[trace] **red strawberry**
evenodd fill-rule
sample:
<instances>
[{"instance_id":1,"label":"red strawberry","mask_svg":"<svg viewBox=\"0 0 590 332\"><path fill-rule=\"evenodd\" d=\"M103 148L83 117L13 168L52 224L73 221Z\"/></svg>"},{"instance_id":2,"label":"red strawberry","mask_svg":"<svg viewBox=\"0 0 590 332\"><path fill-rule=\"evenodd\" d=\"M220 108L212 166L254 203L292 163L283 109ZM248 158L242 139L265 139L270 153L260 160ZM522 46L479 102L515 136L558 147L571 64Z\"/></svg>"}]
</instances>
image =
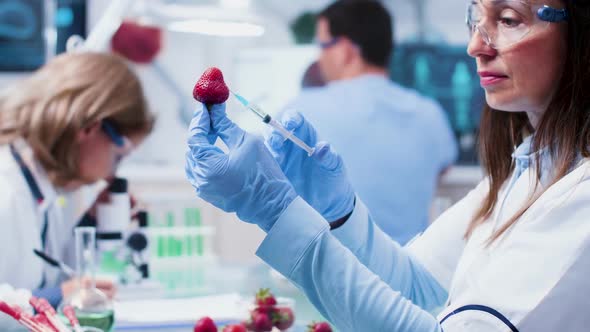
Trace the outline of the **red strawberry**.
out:
<instances>
[{"instance_id":1,"label":"red strawberry","mask_svg":"<svg viewBox=\"0 0 590 332\"><path fill-rule=\"evenodd\" d=\"M328 323L324 322L316 323L315 322L310 325L309 326L308 332L332 332L332 328L331 327Z\"/></svg>"},{"instance_id":2,"label":"red strawberry","mask_svg":"<svg viewBox=\"0 0 590 332\"><path fill-rule=\"evenodd\" d=\"M123 21L111 40L111 46L114 51L134 62L143 64L152 62L161 49L162 43L162 36L161 29L155 26L142 25L132 21Z\"/></svg>"},{"instance_id":3,"label":"red strawberry","mask_svg":"<svg viewBox=\"0 0 590 332\"><path fill-rule=\"evenodd\" d=\"M259 314L265 314L270 315L272 316L276 311L276 307L274 306L268 306L264 305L266 306L257 306L251 311L251 315L253 316Z\"/></svg>"},{"instance_id":4,"label":"red strawberry","mask_svg":"<svg viewBox=\"0 0 590 332\"><path fill-rule=\"evenodd\" d=\"M194 327L193 332L217 332L217 328L214 322L211 318L207 317L203 317L197 321Z\"/></svg>"},{"instance_id":5,"label":"red strawberry","mask_svg":"<svg viewBox=\"0 0 590 332\"><path fill-rule=\"evenodd\" d=\"M265 305L268 306L274 306L278 303L277 302L274 296L271 294L270 296L265 299Z\"/></svg>"},{"instance_id":6,"label":"red strawberry","mask_svg":"<svg viewBox=\"0 0 590 332\"><path fill-rule=\"evenodd\" d=\"M231 325L225 326L222 332L247 332L247 328L242 324L235 324Z\"/></svg>"},{"instance_id":7,"label":"red strawberry","mask_svg":"<svg viewBox=\"0 0 590 332\"><path fill-rule=\"evenodd\" d=\"M254 326L251 318L251 319L244 321L241 324L245 326L248 332L254 330ZM252 317L254 316L250 316Z\"/></svg>"},{"instance_id":8,"label":"red strawberry","mask_svg":"<svg viewBox=\"0 0 590 332\"><path fill-rule=\"evenodd\" d=\"M220 104L226 101L229 96L229 90L224 81L222 72L217 67L209 67L202 75L195 85L193 91L193 97L200 102L207 105L216 104Z\"/></svg>"},{"instance_id":9,"label":"red strawberry","mask_svg":"<svg viewBox=\"0 0 590 332\"><path fill-rule=\"evenodd\" d=\"M280 307L282 308L277 308L275 313L273 315L273 322L275 327L282 331L287 329L293 325L295 317L293 312L291 308L285 307Z\"/></svg>"},{"instance_id":10,"label":"red strawberry","mask_svg":"<svg viewBox=\"0 0 590 332\"><path fill-rule=\"evenodd\" d=\"M261 307L271 307L276 305L277 303L276 299L272 293L271 294L270 289L266 288L264 289L260 289L256 295L256 299L255 304Z\"/></svg>"},{"instance_id":11,"label":"red strawberry","mask_svg":"<svg viewBox=\"0 0 590 332\"><path fill-rule=\"evenodd\" d=\"M272 330L273 326L273 324L271 318L266 314L256 314L252 315L252 324L254 328L254 331L259 332L267 332Z\"/></svg>"}]
</instances>

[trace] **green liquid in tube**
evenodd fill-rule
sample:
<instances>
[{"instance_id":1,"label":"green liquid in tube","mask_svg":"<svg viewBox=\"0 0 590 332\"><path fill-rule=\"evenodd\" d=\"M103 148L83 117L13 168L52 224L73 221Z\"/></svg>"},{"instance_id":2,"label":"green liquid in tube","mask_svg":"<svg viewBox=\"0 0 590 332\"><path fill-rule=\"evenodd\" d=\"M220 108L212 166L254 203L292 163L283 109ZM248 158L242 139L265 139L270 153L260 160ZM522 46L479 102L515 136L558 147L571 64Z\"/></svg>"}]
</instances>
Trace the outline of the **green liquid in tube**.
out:
<instances>
[{"instance_id":1,"label":"green liquid in tube","mask_svg":"<svg viewBox=\"0 0 590 332\"><path fill-rule=\"evenodd\" d=\"M95 327L102 330L106 332L111 332L114 325L114 311L110 310L105 312L95 313L82 312L76 311L76 316L81 326L86 326Z\"/></svg>"}]
</instances>

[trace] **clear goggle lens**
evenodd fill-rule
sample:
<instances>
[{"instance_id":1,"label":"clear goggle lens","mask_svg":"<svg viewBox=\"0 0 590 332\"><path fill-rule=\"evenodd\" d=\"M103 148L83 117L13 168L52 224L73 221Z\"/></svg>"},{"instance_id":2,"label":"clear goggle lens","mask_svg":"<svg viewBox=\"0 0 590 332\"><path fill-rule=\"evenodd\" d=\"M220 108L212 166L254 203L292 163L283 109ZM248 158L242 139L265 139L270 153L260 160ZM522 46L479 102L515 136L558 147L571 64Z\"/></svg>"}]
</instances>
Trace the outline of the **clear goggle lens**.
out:
<instances>
[{"instance_id":1,"label":"clear goggle lens","mask_svg":"<svg viewBox=\"0 0 590 332\"><path fill-rule=\"evenodd\" d=\"M543 29L547 27L550 22L540 18L540 13L544 10L556 11L541 4L532 4L526 1L514 0L475 0L468 4L466 20L471 36L477 31L486 44L496 49L504 48L514 44L520 41L530 34Z\"/></svg>"}]
</instances>

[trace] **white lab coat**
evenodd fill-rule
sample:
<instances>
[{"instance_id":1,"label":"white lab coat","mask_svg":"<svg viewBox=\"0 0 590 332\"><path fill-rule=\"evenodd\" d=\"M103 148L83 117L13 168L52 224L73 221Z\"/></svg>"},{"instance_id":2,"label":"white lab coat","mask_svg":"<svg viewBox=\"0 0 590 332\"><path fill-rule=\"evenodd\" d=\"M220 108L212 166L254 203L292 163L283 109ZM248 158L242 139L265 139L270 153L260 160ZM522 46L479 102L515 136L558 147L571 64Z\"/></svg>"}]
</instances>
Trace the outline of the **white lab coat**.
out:
<instances>
[{"instance_id":1,"label":"white lab coat","mask_svg":"<svg viewBox=\"0 0 590 332\"><path fill-rule=\"evenodd\" d=\"M104 187L104 183L84 187L74 192L60 193L54 188L40 164L34 159L32 149L22 140L17 140L13 145L33 175L45 199L43 204L37 204L17 162L12 155L8 145L0 145L0 284L7 283L16 288L34 289L39 287L44 271L46 276L46 286L57 286L62 281L58 270L49 266L33 253L33 249L41 249L41 230L45 211L48 212L47 242L45 252L51 256L65 261L73 266L73 229L80 218L94 200L100 189Z\"/></svg>"},{"instance_id":2,"label":"white lab coat","mask_svg":"<svg viewBox=\"0 0 590 332\"><path fill-rule=\"evenodd\" d=\"M448 306L438 315L439 321L449 316L441 325L445 331L510 331L500 320L487 312L478 310L466 310L456 314L451 314L460 308L471 305L483 305L499 312L520 331L587 331L590 325L590 315L585 313L590 302L587 297L590 288L590 220L590 160L581 160L574 170L548 189L528 211L498 240L488 247L486 243L493 231L521 208L531 192L535 178L534 167L528 167L521 175L515 174L506 182L499 194L499 201L491 220L478 227L467 242L462 238L471 217L479 207L488 190L487 181L483 182L464 199L446 212L427 230L423 236L408 246L409 251L430 271L443 287L449 289ZM547 185L552 175L545 171L541 183ZM516 162L533 163L532 159L521 155Z\"/></svg>"},{"instance_id":3,"label":"white lab coat","mask_svg":"<svg viewBox=\"0 0 590 332\"><path fill-rule=\"evenodd\" d=\"M354 211L346 223L337 229L330 232L322 217L299 198L290 205L267 234L257 253L267 263L302 287L322 312L344 331L419 331L423 330L453 332L496 332L517 331L524 332L589 331L590 317L587 311L590 289L590 159L581 159L570 172L547 190L508 231L488 247L487 241L492 233L519 210L535 189L535 167L528 167L535 156L528 153L530 137L514 152L515 170L500 190L498 203L490 220L476 228L468 240L464 236L468 226L488 192L488 182L484 180L464 198L444 213L420 236L402 249L374 225L362 201L358 200ZM447 303L435 319L404 300L403 296L428 309L440 304L440 288L448 293ZM543 167L540 190L550 184L552 166L546 152L542 151Z\"/></svg>"}]
</instances>

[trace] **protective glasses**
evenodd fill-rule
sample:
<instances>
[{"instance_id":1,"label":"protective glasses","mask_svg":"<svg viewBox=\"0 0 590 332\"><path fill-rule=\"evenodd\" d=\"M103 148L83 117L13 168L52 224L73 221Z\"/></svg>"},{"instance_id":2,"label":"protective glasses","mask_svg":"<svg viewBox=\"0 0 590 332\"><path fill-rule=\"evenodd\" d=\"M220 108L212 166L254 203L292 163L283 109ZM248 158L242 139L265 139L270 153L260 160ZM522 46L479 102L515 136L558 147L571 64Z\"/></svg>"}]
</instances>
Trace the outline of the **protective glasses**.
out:
<instances>
[{"instance_id":1,"label":"protective glasses","mask_svg":"<svg viewBox=\"0 0 590 332\"><path fill-rule=\"evenodd\" d=\"M485 43L491 47L497 50L510 46L520 41L530 34L544 29L551 23L567 21L568 15L566 9L557 9L544 5L521 0L474 0L468 5L467 12L466 21L471 37L477 31Z\"/></svg>"},{"instance_id":2,"label":"protective glasses","mask_svg":"<svg viewBox=\"0 0 590 332\"><path fill-rule=\"evenodd\" d=\"M133 143L127 137L123 135L119 132L114 124L108 120L102 120L101 124L101 128L106 135L108 136L118 149L120 149L122 154L125 155L133 149Z\"/></svg>"},{"instance_id":3,"label":"protective glasses","mask_svg":"<svg viewBox=\"0 0 590 332\"><path fill-rule=\"evenodd\" d=\"M337 44L340 40L340 38L338 37L334 37L328 41L324 42L317 42L318 45L322 50L327 49Z\"/></svg>"},{"instance_id":4,"label":"protective glasses","mask_svg":"<svg viewBox=\"0 0 590 332\"><path fill-rule=\"evenodd\" d=\"M125 139L123 135L122 136L111 122L107 120L103 120L101 124L101 128L103 131L111 140L117 147L124 147L125 143Z\"/></svg>"}]
</instances>

